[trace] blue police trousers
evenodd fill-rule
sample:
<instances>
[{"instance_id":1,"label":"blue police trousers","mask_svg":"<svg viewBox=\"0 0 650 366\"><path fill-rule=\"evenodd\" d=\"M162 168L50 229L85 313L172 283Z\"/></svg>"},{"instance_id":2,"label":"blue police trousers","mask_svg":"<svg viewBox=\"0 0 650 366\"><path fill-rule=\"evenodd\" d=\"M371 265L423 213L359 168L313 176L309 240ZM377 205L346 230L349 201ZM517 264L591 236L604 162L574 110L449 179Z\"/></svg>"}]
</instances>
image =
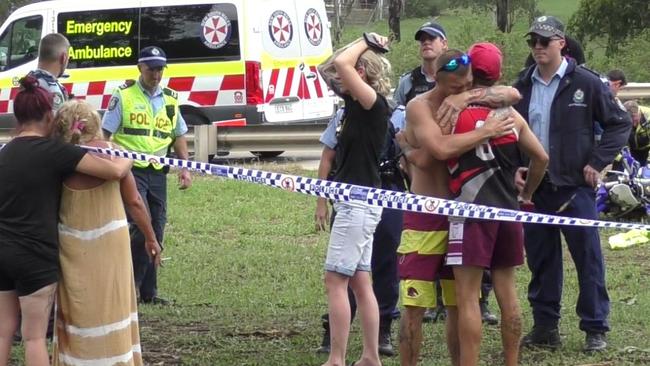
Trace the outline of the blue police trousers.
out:
<instances>
[{"instance_id":1,"label":"blue police trousers","mask_svg":"<svg viewBox=\"0 0 650 366\"><path fill-rule=\"evenodd\" d=\"M563 287L563 269L562 246L560 234L563 234L577 271L579 287L579 292L576 307L576 312L580 319L580 329L586 332L594 332L603 333L609 330L608 318L610 306L610 302L605 283L605 268L598 229L594 228L532 224L525 224L525 244L527 263L532 275L528 288L528 298L532 309L535 326L557 327L560 317L560 305ZM537 212L586 219L597 219L594 190L587 187L556 187L546 180L539 187L533 198Z\"/></svg>"}]
</instances>

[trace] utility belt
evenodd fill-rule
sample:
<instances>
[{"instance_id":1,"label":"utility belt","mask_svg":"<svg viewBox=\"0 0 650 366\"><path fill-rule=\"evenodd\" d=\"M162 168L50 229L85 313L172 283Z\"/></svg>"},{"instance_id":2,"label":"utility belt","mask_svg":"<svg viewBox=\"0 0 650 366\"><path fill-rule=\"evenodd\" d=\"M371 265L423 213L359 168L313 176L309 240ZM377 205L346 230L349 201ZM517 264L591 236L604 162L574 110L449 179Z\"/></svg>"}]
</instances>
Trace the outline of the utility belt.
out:
<instances>
[{"instance_id":1,"label":"utility belt","mask_svg":"<svg viewBox=\"0 0 650 366\"><path fill-rule=\"evenodd\" d=\"M399 159L398 158L394 159L385 160L381 161L379 165L379 172L381 181L384 186L390 185L394 185L398 189L403 191L407 189L410 184L399 166Z\"/></svg>"},{"instance_id":2,"label":"utility belt","mask_svg":"<svg viewBox=\"0 0 650 366\"><path fill-rule=\"evenodd\" d=\"M171 168L167 165L163 165L162 169L156 169L151 163L145 167L139 167L133 166L131 170L136 171L147 173L167 174Z\"/></svg>"}]
</instances>

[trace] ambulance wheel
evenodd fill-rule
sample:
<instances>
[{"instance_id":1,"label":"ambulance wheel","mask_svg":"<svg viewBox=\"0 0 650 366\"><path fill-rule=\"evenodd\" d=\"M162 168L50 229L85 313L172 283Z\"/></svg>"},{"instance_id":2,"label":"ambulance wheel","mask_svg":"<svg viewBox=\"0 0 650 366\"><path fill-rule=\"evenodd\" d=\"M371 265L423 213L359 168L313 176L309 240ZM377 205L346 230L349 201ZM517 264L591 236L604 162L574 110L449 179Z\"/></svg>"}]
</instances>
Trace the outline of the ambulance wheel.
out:
<instances>
[{"instance_id":1,"label":"ambulance wheel","mask_svg":"<svg viewBox=\"0 0 650 366\"><path fill-rule=\"evenodd\" d=\"M273 158L278 156L282 154L285 151L251 151L252 154L259 158Z\"/></svg>"}]
</instances>

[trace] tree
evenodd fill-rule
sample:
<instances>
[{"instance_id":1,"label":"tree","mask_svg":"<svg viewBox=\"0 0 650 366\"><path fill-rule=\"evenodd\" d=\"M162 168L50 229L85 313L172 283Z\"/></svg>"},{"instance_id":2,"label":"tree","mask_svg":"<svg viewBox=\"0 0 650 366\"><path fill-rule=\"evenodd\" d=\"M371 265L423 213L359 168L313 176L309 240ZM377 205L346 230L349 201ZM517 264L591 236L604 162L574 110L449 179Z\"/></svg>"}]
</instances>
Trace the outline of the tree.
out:
<instances>
[{"instance_id":1,"label":"tree","mask_svg":"<svg viewBox=\"0 0 650 366\"><path fill-rule=\"evenodd\" d=\"M622 1L600 0L581 0L580 7L570 20L569 25L570 32L583 43L587 40L606 40L606 56L612 56L618 51L619 47L625 40L640 34L650 26L650 2L646 0L628 0Z\"/></svg>"},{"instance_id":2,"label":"tree","mask_svg":"<svg viewBox=\"0 0 650 366\"><path fill-rule=\"evenodd\" d=\"M537 7L537 0L455 0L449 4L452 6L461 8L466 7L474 8L482 11L486 10L495 12L496 23L499 30L505 33L510 33L514 24L518 12L523 12L528 17L528 21L532 22L538 12Z\"/></svg>"},{"instance_id":3,"label":"tree","mask_svg":"<svg viewBox=\"0 0 650 366\"><path fill-rule=\"evenodd\" d=\"M389 29L389 40L399 42L401 41L400 24L400 18L402 11L402 0L390 0L389 7L389 17L388 21Z\"/></svg>"},{"instance_id":4,"label":"tree","mask_svg":"<svg viewBox=\"0 0 650 366\"><path fill-rule=\"evenodd\" d=\"M38 0L2 0L0 3L0 24L3 23L14 10L22 6L40 1Z\"/></svg>"}]
</instances>

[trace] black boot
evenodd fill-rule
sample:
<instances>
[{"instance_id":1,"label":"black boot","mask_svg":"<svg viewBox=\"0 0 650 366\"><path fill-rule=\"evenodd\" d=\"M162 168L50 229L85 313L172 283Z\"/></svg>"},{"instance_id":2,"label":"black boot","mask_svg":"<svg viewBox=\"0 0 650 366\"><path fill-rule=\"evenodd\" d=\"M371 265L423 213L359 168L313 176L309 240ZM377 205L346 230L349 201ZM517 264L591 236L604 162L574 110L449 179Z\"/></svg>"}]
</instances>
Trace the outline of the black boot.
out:
<instances>
[{"instance_id":1,"label":"black boot","mask_svg":"<svg viewBox=\"0 0 650 366\"><path fill-rule=\"evenodd\" d=\"M329 354L330 352L330 330L329 323L328 319L323 318L323 322L322 325L324 329L324 332L320 347L316 350L316 353L323 354Z\"/></svg>"},{"instance_id":2,"label":"black boot","mask_svg":"<svg viewBox=\"0 0 650 366\"><path fill-rule=\"evenodd\" d=\"M484 301L480 302L480 306L481 314L483 322L488 324L491 325L496 325L498 324L498 320L497 316L491 313L488 307L488 303Z\"/></svg>"},{"instance_id":3,"label":"black boot","mask_svg":"<svg viewBox=\"0 0 650 366\"><path fill-rule=\"evenodd\" d=\"M385 356L391 357L395 355L394 349L392 345L391 334L391 330L392 318L390 317L380 319L379 336L379 354Z\"/></svg>"}]
</instances>

